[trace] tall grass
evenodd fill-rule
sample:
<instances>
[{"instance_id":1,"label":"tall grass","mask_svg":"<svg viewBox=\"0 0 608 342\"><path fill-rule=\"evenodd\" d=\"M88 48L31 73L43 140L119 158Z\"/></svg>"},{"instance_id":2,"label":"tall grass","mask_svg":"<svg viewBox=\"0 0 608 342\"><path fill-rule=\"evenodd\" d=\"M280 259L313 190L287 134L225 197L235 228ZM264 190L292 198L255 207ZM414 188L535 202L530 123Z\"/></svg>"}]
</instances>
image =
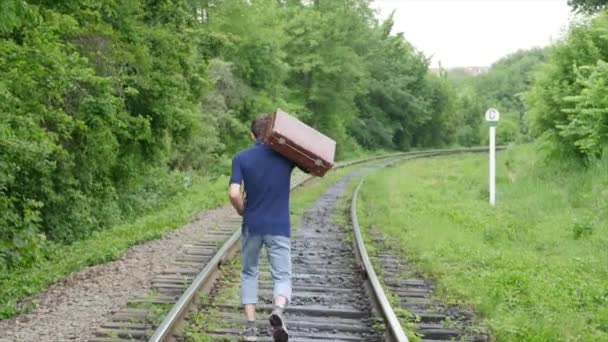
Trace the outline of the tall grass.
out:
<instances>
[{"instance_id":1,"label":"tall grass","mask_svg":"<svg viewBox=\"0 0 608 342\"><path fill-rule=\"evenodd\" d=\"M524 146L499 154L497 178L498 202L496 209L487 204L487 155L456 156L430 160L418 160L374 174L366 183L362 192L361 215L366 215L369 222L397 239L404 254L416 264L420 272L436 280L438 287L438 296L446 301L467 303L475 307L491 326L499 341L608 341L608 160L604 159L587 168L563 161L544 161L532 146Z\"/></svg>"}]
</instances>

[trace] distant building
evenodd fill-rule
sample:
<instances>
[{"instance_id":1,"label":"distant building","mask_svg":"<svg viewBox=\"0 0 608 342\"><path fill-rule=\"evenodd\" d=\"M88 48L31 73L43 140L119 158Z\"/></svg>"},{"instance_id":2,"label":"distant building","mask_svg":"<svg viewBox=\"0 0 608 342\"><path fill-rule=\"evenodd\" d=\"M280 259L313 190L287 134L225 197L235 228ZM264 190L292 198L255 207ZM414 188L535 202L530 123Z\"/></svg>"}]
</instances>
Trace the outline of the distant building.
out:
<instances>
[{"instance_id":1,"label":"distant building","mask_svg":"<svg viewBox=\"0 0 608 342\"><path fill-rule=\"evenodd\" d=\"M446 72L453 73L457 73L475 76L485 73L491 68L486 66L482 67L473 66L467 67L462 67L450 68L446 69L440 66L439 67L429 68L429 72L436 75L440 75Z\"/></svg>"},{"instance_id":2,"label":"distant building","mask_svg":"<svg viewBox=\"0 0 608 342\"><path fill-rule=\"evenodd\" d=\"M484 67L466 67L462 68L464 72L465 72L471 75L479 75L487 72L487 71L491 68L486 66Z\"/></svg>"}]
</instances>

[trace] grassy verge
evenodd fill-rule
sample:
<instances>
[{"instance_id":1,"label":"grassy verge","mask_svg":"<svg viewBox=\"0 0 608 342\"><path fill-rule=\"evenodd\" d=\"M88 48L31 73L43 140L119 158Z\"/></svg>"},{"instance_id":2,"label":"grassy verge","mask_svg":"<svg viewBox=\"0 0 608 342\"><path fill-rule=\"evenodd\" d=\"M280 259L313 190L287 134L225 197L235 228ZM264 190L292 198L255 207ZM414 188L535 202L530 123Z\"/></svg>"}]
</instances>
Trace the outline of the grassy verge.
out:
<instances>
[{"instance_id":1,"label":"grassy verge","mask_svg":"<svg viewBox=\"0 0 608 342\"><path fill-rule=\"evenodd\" d=\"M439 298L450 302L471 304L485 317L498 341L608 341L608 160L586 170L563 163L546 163L540 160L531 146L517 148L499 155L498 176L498 206L491 209L487 203L487 155L472 155L416 160L371 175L364 186L361 199L360 217L365 216L368 224L396 238L398 246L419 271L437 282Z\"/></svg>"},{"instance_id":2,"label":"grassy verge","mask_svg":"<svg viewBox=\"0 0 608 342\"><path fill-rule=\"evenodd\" d=\"M119 257L130 247L146 241L162 237L163 233L181 226L188 222L194 213L206 209L216 207L226 202L225 192L227 180L224 176L214 181L200 181L181 196L177 196L174 200L159 210L127 224L123 224L94 234L91 238L77 242L68 246L57 247L50 257L30 268L17 270L3 276L0 282L0 319L8 318L22 311L27 310L28 306L17 306L20 301L43 290L63 277L86 267L114 260Z\"/></svg>"}]
</instances>

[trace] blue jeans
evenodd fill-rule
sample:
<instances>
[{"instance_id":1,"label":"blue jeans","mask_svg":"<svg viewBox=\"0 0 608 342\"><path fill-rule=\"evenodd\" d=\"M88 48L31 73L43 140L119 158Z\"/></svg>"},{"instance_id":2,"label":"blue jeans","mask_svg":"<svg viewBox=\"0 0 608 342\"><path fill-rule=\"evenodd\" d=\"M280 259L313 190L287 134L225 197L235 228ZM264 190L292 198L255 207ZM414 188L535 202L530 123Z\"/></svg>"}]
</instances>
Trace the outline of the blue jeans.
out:
<instances>
[{"instance_id":1,"label":"blue jeans","mask_svg":"<svg viewBox=\"0 0 608 342\"><path fill-rule=\"evenodd\" d=\"M241 290L241 300L243 305L248 304L257 304L258 280L258 265L260 252L263 246L266 246L268 260L273 284L273 299L279 296L284 296L289 303L292 291L291 280L291 251L290 240L288 237L275 235L253 235L249 233L244 229L241 239L242 255Z\"/></svg>"}]
</instances>

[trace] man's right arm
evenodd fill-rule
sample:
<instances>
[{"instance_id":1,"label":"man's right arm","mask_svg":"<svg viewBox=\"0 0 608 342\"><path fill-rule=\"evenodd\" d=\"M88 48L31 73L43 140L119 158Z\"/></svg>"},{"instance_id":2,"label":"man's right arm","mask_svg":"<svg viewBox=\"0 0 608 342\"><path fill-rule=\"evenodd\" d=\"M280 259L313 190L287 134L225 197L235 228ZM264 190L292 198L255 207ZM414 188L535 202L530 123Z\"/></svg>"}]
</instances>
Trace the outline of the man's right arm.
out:
<instances>
[{"instance_id":1,"label":"man's right arm","mask_svg":"<svg viewBox=\"0 0 608 342\"><path fill-rule=\"evenodd\" d=\"M243 197L241 191L241 185L239 184L230 184L229 193L230 202L240 216L244 216L244 204Z\"/></svg>"},{"instance_id":2,"label":"man's right arm","mask_svg":"<svg viewBox=\"0 0 608 342\"><path fill-rule=\"evenodd\" d=\"M229 198L232 205L238 213L242 216L244 215L244 202L242 193L241 189L241 185L243 182L243 178L242 171L239 159L237 154L232 162L232 172L229 184Z\"/></svg>"}]
</instances>

